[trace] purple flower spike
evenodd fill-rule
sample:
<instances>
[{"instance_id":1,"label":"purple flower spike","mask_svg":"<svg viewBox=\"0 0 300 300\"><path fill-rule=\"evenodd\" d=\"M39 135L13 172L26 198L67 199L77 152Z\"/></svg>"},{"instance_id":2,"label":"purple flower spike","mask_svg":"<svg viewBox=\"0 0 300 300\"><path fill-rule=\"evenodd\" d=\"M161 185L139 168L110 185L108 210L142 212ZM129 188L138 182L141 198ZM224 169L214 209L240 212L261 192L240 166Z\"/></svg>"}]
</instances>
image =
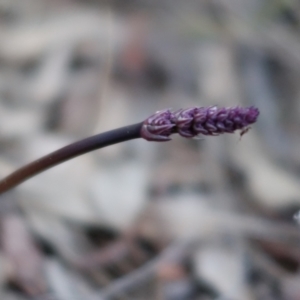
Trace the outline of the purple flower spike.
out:
<instances>
[{"instance_id":1,"label":"purple flower spike","mask_svg":"<svg viewBox=\"0 0 300 300\"><path fill-rule=\"evenodd\" d=\"M242 130L242 134L246 132L248 127L252 124L255 123L259 114L259 110L253 106L246 108L241 107L223 108L219 108L215 107L206 107L182 109L172 113L168 110L158 112L146 120L143 124L141 131L141 136L147 140L152 141L166 141L170 140L170 135L174 133L179 133L181 136L189 138L201 135L208 135L215 136L224 133L232 133L237 130Z\"/></svg>"},{"instance_id":2,"label":"purple flower spike","mask_svg":"<svg viewBox=\"0 0 300 300\"><path fill-rule=\"evenodd\" d=\"M171 120L173 115L172 114L169 110L162 110L164 111L159 111L145 120L142 126L141 132L141 136L145 139L149 141L168 141L172 139L168 136L170 136L172 132L172 131L175 127L175 125Z\"/></svg>"}]
</instances>

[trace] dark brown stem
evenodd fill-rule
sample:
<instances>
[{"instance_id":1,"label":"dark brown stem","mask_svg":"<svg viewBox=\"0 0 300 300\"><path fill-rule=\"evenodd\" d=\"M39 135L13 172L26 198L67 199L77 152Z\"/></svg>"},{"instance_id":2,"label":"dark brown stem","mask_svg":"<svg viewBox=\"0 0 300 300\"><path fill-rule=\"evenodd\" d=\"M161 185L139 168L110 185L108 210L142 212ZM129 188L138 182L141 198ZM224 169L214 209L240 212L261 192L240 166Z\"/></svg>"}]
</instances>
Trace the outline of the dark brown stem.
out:
<instances>
[{"instance_id":1,"label":"dark brown stem","mask_svg":"<svg viewBox=\"0 0 300 300\"><path fill-rule=\"evenodd\" d=\"M143 123L139 123L120 128L99 134L76 142L64 147L28 164L9 175L0 181L0 194L1 194L15 187L26 180L54 166L78 156L107 146L141 137L140 132Z\"/></svg>"}]
</instances>

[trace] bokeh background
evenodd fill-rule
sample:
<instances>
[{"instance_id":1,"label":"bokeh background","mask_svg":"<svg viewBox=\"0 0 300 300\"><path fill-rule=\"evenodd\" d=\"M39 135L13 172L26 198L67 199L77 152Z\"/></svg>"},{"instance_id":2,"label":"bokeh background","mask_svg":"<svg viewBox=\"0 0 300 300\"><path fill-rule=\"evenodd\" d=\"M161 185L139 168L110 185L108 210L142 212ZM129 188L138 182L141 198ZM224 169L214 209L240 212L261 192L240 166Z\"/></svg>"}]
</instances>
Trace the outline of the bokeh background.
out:
<instances>
[{"instance_id":1,"label":"bokeh background","mask_svg":"<svg viewBox=\"0 0 300 300\"><path fill-rule=\"evenodd\" d=\"M193 106L258 106L261 112L259 120L248 133L189 140L174 136L169 143L153 143L137 140L109 147L72 160L31 179L14 190L0 197L0 300L73 300L139 299L180 300L300 300L300 232L297 215L300 203L300 3L295 0L116 0L112 1L38 0L0 0L0 172L1 178L28 162L76 140L107 130L142 121L155 111L166 108L178 109Z\"/></svg>"}]
</instances>

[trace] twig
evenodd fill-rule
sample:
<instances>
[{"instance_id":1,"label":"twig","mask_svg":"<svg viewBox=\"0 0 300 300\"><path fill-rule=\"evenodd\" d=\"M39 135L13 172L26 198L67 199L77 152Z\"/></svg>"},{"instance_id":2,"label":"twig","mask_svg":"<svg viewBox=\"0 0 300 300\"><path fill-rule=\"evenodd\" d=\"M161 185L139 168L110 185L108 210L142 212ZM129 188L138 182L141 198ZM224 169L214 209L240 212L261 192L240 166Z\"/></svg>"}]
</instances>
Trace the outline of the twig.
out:
<instances>
[{"instance_id":1,"label":"twig","mask_svg":"<svg viewBox=\"0 0 300 300\"><path fill-rule=\"evenodd\" d=\"M154 276L156 271L160 264L169 260L182 260L192 246L194 242L188 238L187 240L177 241L173 243L169 246L156 258L147 263L140 268L136 271L129 274L115 281L109 286L100 292L100 297L103 299L108 299L112 297L115 297L123 293L128 291L132 288L141 284L146 281L150 278Z\"/></svg>"}]
</instances>

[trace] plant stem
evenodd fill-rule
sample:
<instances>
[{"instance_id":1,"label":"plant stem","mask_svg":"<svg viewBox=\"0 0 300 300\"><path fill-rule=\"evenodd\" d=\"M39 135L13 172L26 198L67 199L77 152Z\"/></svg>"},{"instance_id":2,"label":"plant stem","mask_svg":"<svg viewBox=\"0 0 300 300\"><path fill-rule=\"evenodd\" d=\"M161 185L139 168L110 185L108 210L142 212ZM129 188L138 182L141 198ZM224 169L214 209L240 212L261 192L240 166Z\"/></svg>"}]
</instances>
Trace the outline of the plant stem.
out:
<instances>
[{"instance_id":1,"label":"plant stem","mask_svg":"<svg viewBox=\"0 0 300 300\"><path fill-rule=\"evenodd\" d=\"M19 169L0 181L0 194L1 194L13 188L24 181L56 165L73 158L91 151L118 143L138 138L143 138L149 141L153 141L162 142L171 140L170 135L177 133L186 138L190 138L200 135L209 135L213 136L225 133L232 133L237 130L242 130L241 135L248 131L250 125L255 123L259 114L258 108L252 106L247 108L239 107L229 107L225 108L209 107L194 107L186 109L181 109L175 112L167 110L158 111L143 122L120 128L93 136L79 141L62 148L43 157Z\"/></svg>"},{"instance_id":2,"label":"plant stem","mask_svg":"<svg viewBox=\"0 0 300 300\"><path fill-rule=\"evenodd\" d=\"M140 132L143 122L131 125L113 130L89 137L71 144L53 152L20 168L0 181L0 194L1 194L13 188L28 179L54 166L78 156L92 151L98 149L111 145L130 140L140 138Z\"/></svg>"}]
</instances>

